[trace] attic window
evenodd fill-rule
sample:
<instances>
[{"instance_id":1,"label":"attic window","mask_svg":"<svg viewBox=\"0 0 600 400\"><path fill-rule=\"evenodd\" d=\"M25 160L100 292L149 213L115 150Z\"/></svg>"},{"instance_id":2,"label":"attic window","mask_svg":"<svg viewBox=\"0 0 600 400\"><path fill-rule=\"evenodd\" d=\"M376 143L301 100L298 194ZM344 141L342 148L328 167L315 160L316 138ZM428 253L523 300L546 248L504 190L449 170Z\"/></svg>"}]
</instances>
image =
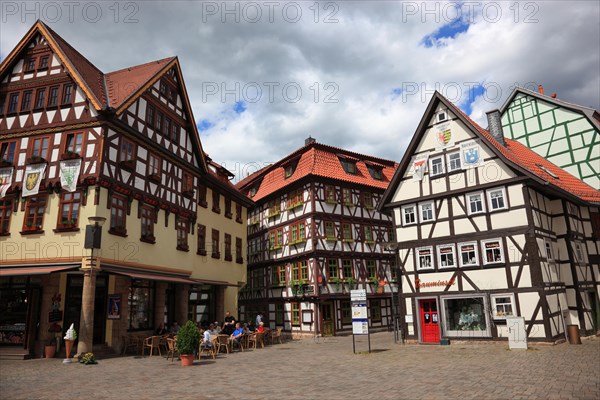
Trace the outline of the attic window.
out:
<instances>
[{"instance_id":1,"label":"attic window","mask_svg":"<svg viewBox=\"0 0 600 400\"><path fill-rule=\"evenodd\" d=\"M345 172L349 174L355 175L357 171L356 168L356 161L346 158L342 158L340 157L339 159L342 166Z\"/></svg>"},{"instance_id":2,"label":"attic window","mask_svg":"<svg viewBox=\"0 0 600 400\"><path fill-rule=\"evenodd\" d=\"M544 166L540 165L541 164L536 164L541 170L545 172L552 177L556 179L560 179L559 178L556 174L552 172Z\"/></svg>"},{"instance_id":3,"label":"attic window","mask_svg":"<svg viewBox=\"0 0 600 400\"><path fill-rule=\"evenodd\" d=\"M437 117L438 122L441 122L446 120L447 119L447 115L446 112L442 111L443 112L439 112L437 116L438 118Z\"/></svg>"},{"instance_id":4,"label":"attic window","mask_svg":"<svg viewBox=\"0 0 600 400\"><path fill-rule=\"evenodd\" d=\"M296 158L296 159L289 162L285 165L283 166L284 170L284 176L286 179L292 176L295 171L296 168L298 163L298 158Z\"/></svg>"},{"instance_id":5,"label":"attic window","mask_svg":"<svg viewBox=\"0 0 600 400\"><path fill-rule=\"evenodd\" d=\"M254 197L256 195L257 191L257 187L252 187L249 191L249 193L250 197Z\"/></svg>"},{"instance_id":6,"label":"attic window","mask_svg":"<svg viewBox=\"0 0 600 400\"><path fill-rule=\"evenodd\" d=\"M367 165L367 168L369 173L373 179L379 180L383 180L382 168L378 166L372 165Z\"/></svg>"}]
</instances>

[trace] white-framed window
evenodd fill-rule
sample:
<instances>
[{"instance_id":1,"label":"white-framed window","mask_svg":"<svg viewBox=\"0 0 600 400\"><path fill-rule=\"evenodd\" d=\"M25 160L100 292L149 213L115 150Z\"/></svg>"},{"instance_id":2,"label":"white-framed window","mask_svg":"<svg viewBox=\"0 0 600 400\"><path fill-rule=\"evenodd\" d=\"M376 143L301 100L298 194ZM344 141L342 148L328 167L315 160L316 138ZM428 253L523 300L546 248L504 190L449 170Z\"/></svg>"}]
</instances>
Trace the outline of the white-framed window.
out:
<instances>
[{"instance_id":1,"label":"white-framed window","mask_svg":"<svg viewBox=\"0 0 600 400\"><path fill-rule=\"evenodd\" d=\"M430 245L429 247L417 248L415 249L416 259L417 270L425 270L434 268L433 263L433 249Z\"/></svg>"},{"instance_id":2,"label":"white-framed window","mask_svg":"<svg viewBox=\"0 0 600 400\"><path fill-rule=\"evenodd\" d=\"M406 205L401 208L403 225L409 225L417 223L416 218L416 206L414 205Z\"/></svg>"},{"instance_id":3,"label":"white-framed window","mask_svg":"<svg viewBox=\"0 0 600 400\"><path fill-rule=\"evenodd\" d=\"M545 242L545 247L547 259L548 262L550 262L554 260L553 252L552 243L551 241L546 239L544 242Z\"/></svg>"},{"instance_id":4,"label":"white-framed window","mask_svg":"<svg viewBox=\"0 0 600 400\"><path fill-rule=\"evenodd\" d=\"M453 152L455 153L451 153L447 154L447 158L448 172L451 172L462 169L461 168L460 152Z\"/></svg>"},{"instance_id":5,"label":"white-framed window","mask_svg":"<svg viewBox=\"0 0 600 400\"><path fill-rule=\"evenodd\" d=\"M469 215L485 212L485 207L483 197L483 192L477 192L473 193L466 194L467 204L467 209Z\"/></svg>"},{"instance_id":6,"label":"white-framed window","mask_svg":"<svg viewBox=\"0 0 600 400\"><path fill-rule=\"evenodd\" d=\"M424 203L420 203L419 206L420 218L420 222L425 222L434 221L435 219L434 217L433 202L428 202Z\"/></svg>"},{"instance_id":7,"label":"white-framed window","mask_svg":"<svg viewBox=\"0 0 600 400\"><path fill-rule=\"evenodd\" d=\"M493 239L489 240L482 241L482 245L483 261L484 265L487 264L499 263L504 262L503 247L501 239Z\"/></svg>"},{"instance_id":8,"label":"white-framed window","mask_svg":"<svg viewBox=\"0 0 600 400\"><path fill-rule=\"evenodd\" d=\"M437 245L438 263L438 268L449 268L456 267L455 246L452 244L448 245Z\"/></svg>"},{"instance_id":9,"label":"white-framed window","mask_svg":"<svg viewBox=\"0 0 600 400\"><path fill-rule=\"evenodd\" d=\"M475 266L479 265L478 257L477 244L476 242L467 242L465 243L460 243L458 244L460 260L460 267L466 267Z\"/></svg>"},{"instance_id":10,"label":"white-framed window","mask_svg":"<svg viewBox=\"0 0 600 400\"><path fill-rule=\"evenodd\" d=\"M499 188L495 189L487 190L488 202L490 211L505 209L507 208L506 197L506 193L505 188Z\"/></svg>"},{"instance_id":11,"label":"white-framed window","mask_svg":"<svg viewBox=\"0 0 600 400\"><path fill-rule=\"evenodd\" d=\"M444 160L443 156L436 156L438 157L433 157L429 159L430 165L430 175L433 176L440 175L444 173Z\"/></svg>"},{"instance_id":12,"label":"white-framed window","mask_svg":"<svg viewBox=\"0 0 600 400\"><path fill-rule=\"evenodd\" d=\"M514 294L490 294L491 303L493 318L496 319L505 319L514 315L515 305Z\"/></svg>"}]
</instances>

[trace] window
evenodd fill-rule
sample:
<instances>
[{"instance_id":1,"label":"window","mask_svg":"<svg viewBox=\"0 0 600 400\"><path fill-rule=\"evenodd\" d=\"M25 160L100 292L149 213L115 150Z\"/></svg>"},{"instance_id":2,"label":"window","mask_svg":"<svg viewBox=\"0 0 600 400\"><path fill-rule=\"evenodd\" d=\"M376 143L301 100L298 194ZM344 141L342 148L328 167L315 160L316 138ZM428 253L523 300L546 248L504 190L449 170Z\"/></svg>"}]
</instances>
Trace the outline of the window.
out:
<instances>
[{"instance_id":1,"label":"window","mask_svg":"<svg viewBox=\"0 0 600 400\"><path fill-rule=\"evenodd\" d=\"M111 213L110 226L109 233L124 234L126 233L126 208L127 206L126 199L117 195L113 195L111 199Z\"/></svg>"},{"instance_id":2,"label":"window","mask_svg":"<svg viewBox=\"0 0 600 400\"><path fill-rule=\"evenodd\" d=\"M58 224L58 228L74 228L78 226L80 206L81 204L81 192L63 192L61 195L59 209L60 211Z\"/></svg>"},{"instance_id":3,"label":"window","mask_svg":"<svg viewBox=\"0 0 600 400\"><path fill-rule=\"evenodd\" d=\"M242 220L242 205L237 203L236 204L236 219L235 217L236 222L240 223L244 222Z\"/></svg>"},{"instance_id":4,"label":"window","mask_svg":"<svg viewBox=\"0 0 600 400\"><path fill-rule=\"evenodd\" d=\"M198 185L198 199L199 205L205 208L207 207L207 187L204 185Z\"/></svg>"},{"instance_id":5,"label":"window","mask_svg":"<svg viewBox=\"0 0 600 400\"><path fill-rule=\"evenodd\" d=\"M294 244L304 242L306 241L306 235L305 222L301 221L290 226L290 244Z\"/></svg>"},{"instance_id":6,"label":"window","mask_svg":"<svg viewBox=\"0 0 600 400\"><path fill-rule=\"evenodd\" d=\"M363 207L367 209L373 209L373 196L371 192L363 192L362 195L362 199Z\"/></svg>"},{"instance_id":7,"label":"window","mask_svg":"<svg viewBox=\"0 0 600 400\"><path fill-rule=\"evenodd\" d=\"M219 231L215 229L212 229L212 257L215 258L220 258L220 252Z\"/></svg>"},{"instance_id":8,"label":"window","mask_svg":"<svg viewBox=\"0 0 600 400\"><path fill-rule=\"evenodd\" d=\"M153 106L149 104L147 105L146 116L146 120L147 124L151 127L154 127L155 117L155 111Z\"/></svg>"},{"instance_id":9,"label":"window","mask_svg":"<svg viewBox=\"0 0 600 400\"><path fill-rule=\"evenodd\" d=\"M241 264L242 263L243 263L242 241L242 238L236 237L235 249L236 255L236 262Z\"/></svg>"},{"instance_id":10,"label":"window","mask_svg":"<svg viewBox=\"0 0 600 400\"><path fill-rule=\"evenodd\" d=\"M171 140L174 142L178 142L179 138L179 135L180 127L174 123L172 123L171 128Z\"/></svg>"},{"instance_id":11,"label":"window","mask_svg":"<svg viewBox=\"0 0 600 400\"><path fill-rule=\"evenodd\" d=\"M278 198L268 202L268 216L270 217L274 217L280 214L281 210L281 202L279 198Z\"/></svg>"},{"instance_id":12,"label":"window","mask_svg":"<svg viewBox=\"0 0 600 400\"><path fill-rule=\"evenodd\" d=\"M484 193L480 192L475 193L467 194L467 201L468 213L469 215L479 213L481 213L485 211L483 203L483 194Z\"/></svg>"},{"instance_id":13,"label":"window","mask_svg":"<svg viewBox=\"0 0 600 400\"><path fill-rule=\"evenodd\" d=\"M36 61L35 57L33 57L28 59L25 65L25 71L33 71L35 68Z\"/></svg>"},{"instance_id":14,"label":"window","mask_svg":"<svg viewBox=\"0 0 600 400\"><path fill-rule=\"evenodd\" d=\"M5 199L0 199L0 235L6 235L9 233L10 223L12 212L13 203L12 199L3 198Z\"/></svg>"},{"instance_id":15,"label":"window","mask_svg":"<svg viewBox=\"0 0 600 400\"><path fill-rule=\"evenodd\" d=\"M380 322L382 318L381 313L381 300L379 299L372 299L368 302L370 303L371 313L371 321L374 322Z\"/></svg>"},{"instance_id":16,"label":"window","mask_svg":"<svg viewBox=\"0 0 600 400\"><path fill-rule=\"evenodd\" d=\"M59 88L58 86L54 86L50 88L48 102L48 107L56 106L58 102L58 94Z\"/></svg>"},{"instance_id":17,"label":"window","mask_svg":"<svg viewBox=\"0 0 600 400\"><path fill-rule=\"evenodd\" d=\"M184 171L182 175L182 190L183 194L188 196L189 197L193 196L193 176L189 173ZM218 198L219 194L217 192L217 207L218 205ZM213 211L215 211L214 206L213 204ZM214 191L213 193L213 198L214 196ZM217 211L220 212L220 209Z\"/></svg>"},{"instance_id":18,"label":"window","mask_svg":"<svg viewBox=\"0 0 600 400\"><path fill-rule=\"evenodd\" d=\"M39 65L39 69L44 69L48 67L48 56L42 56L40 59Z\"/></svg>"},{"instance_id":19,"label":"window","mask_svg":"<svg viewBox=\"0 0 600 400\"><path fill-rule=\"evenodd\" d=\"M135 145L130 141L126 139L122 138L119 159L120 162L130 162L134 161L135 151Z\"/></svg>"},{"instance_id":20,"label":"window","mask_svg":"<svg viewBox=\"0 0 600 400\"><path fill-rule=\"evenodd\" d=\"M451 336L460 337L489 336L487 318L487 307L484 297L478 297L460 298L442 298L444 312L443 316L446 335Z\"/></svg>"},{"instance_id":21,"label":"window","mask_svg":"<svg viewBox=\"0 0 600 400\"><path fill-rule=\"evenodd\" d=\"M416 222L416 213L415 209L416 209L415 205L408 205L401 207L401 208L403 223L403 225L408 225L415 224Z\"/></svg>"},{"instance_id":22,"label":"window","mask_svg":"<svg viewBox=\"0 0 600 400\"><path fill-rule=\"evenodd\" d=\"M471 242L469 243L463 243L459 244L460 262L460 267L466 267L475 266L479 265L477 251L477 242Z\"/></svg>"},{"instance_id":23,"label":"window","mask_svg":"<svg viewBox=\"0 0 600 400\"><path fill-rule=\"evenodd\" d=\"M326 185L325 188L325 197L326 203L336 203L335 188L335 187L330 185Z\"/></svg>"},{"instance_id":24,"label":"window","mask_svg":"<svg viewBox=\"0 0 600 400\"><path fill-rule=\"evenodd\" d=\"M63 87L63 91L62 104L70 104L72 101L72 96L73 86L70 84L68 84Z\"/></svg>"},{"instance_id":25,"label":"window","mask_svg":"<svg viewBox=\"0 0 600 400\"><path fill-rule=\"evenodd\" d=\"M351 324L352 322L352 313L351 302L347 301L342 301L341 304L342 324L346 325L347 324Z\"/></svg>"},{"instance_id":26,"label":"window","mask_svg":"<svg viewBox=\"0 0 600 400\"><path fill-rule=\"evenodd\" d=\"M19 95L18 93L14 93L10 95L8 110L8 113L16 113L17 111L18 99Z\"/></svg>"},{"instance_id":27,"label":"window","mask_svg":"<svg viewBox=\"0 0 600 400\"><path fill-rule=\"evenodd\" d=\"M305 260L298 262L299 274L298 279L304 281L305 283L308 279L308 270L307 261Z\"/></svg>"},{"instance_id":28,"label":"window","mask_svg":"<svg viewBox=\"0 0 600 400\"><path fill-rule=\"evenodd\" d=\"M383 180L382 168L380 167L375 166L371 165L367 165L367 169L372 178L376 180Z\"/></svg>"},{"instance_id":29,"label":"window","mask_svg":"<svg viewBox=\"0 0 600 400\"><path fill-rule=\"evenodd\" d=\"M455 249L454 245L437 245L438 261L438 268L449 268L456 267Z\"/></svg>"},{"instance_id":30,"label":"window","mask_svg":"<svg viewBox=\"0 0 600 400\"><path fill-rule=\"evenodd\" d=\"M232 218L232 203L231 199L225 196L224 197L225 211L224 213L225 217L230 218Z\"/></svg>"},{"instance_id":31,"label":"window","mask_svg":"<svg viewBox=\"0 0 600 400\"><path fill-rule=\"evenodd\" d=\"M506 196L504 187L497 189L487 190L489 205L491 211L503 209L506 209L506 203L505 198Z\"/></svg>"},{"instance_id":32,"label":"window","mask_svg":"<svg viewBox=\"0 0 600 400\"><path fill-rule=\"evenodd\" d=\"M339 264L338 259L334 259L330 258L327 260L328 266L328 281L332 278L339 278Z\"/></svg>"},{"instance_id":33,"label":"window","mask_svg":"<svg viewBox=\"0 0 600 400\"><path fill-rule=\"evenodd\" d=\"M433 176L439 175L444 173L444 165L443 158L444 157L440 156L438 157L434 157L430 158L430 175Z\"/></svg>"},{"instance_id":34,"label":"window","mask_svg":"<svg viewBox=\"0 0 600 400\"><path fill-rule=\"evenodd\" d=\"M343 204L346 205L350 206L354 204L353 201L352 192L351 190L347 188L343 188L342 190L343 200Z\"/></svg>"},{"instance_id":35,"label":"window","mask_svg":"<svg viewBox=\"0 0 600 400\"><path fill-rule=\"evenodd\" d=\"M198 223L197 230L197 254L204 256L207 254L206 249L206 226L199 224Z\"/></svg>"},{"instance_id":36,"label":"window","mask_svg":"<svg viewBox=\"0 0 600 400\"><path fill-rule=\"evenodd\" d=\"M83 133L69 133L66 137L65 148L65 152L69 152L80 155L82 149Z\"/></svg>"},{"instance_id":37,"label":"window","mask_svg":"<svg viewBox=\"0 0 600 400\"><path fill-rule=\"evenodd\" d=\"M346 260L342 260L342 267L343 279L346 280L351 279L349 278L354 278L354 270L352 260L344 259Z\"/></svg>"},{"instance_id":38,"label":"window","mask_svg":"<svg viewBox=\"0 0 600 400\"><path fill-rule=\"evenodd\" d=\"M327 240L336 240L335 229L335 227L334 222L330 221L325 221L325 235Z\"/></svg>"},{"instance_id":39,"label":"window","mask_svg":"<svg viewBox=\"0 0 600 400\"><path fill-rule=\"evenodd\" d=\"M275 286L285 286L286 282L285 266L283 265L272 266L272 285Z\"/></svg>"},{"instance_id":40,"label":"window","mask_svg":"<svg viewBox=\"0 0 600 400\"><path fill-rule=\"evenodd\" d=\"M27 91L23 93L23 94L20 112L26 112L30 111L31 105L31 103L32 91Z\"/></svg>"},{"instance_id":41,"label":"window","mask_svg":"<svg viewBox=\"0 0 600 400\"><path fill-rule=\"evenodd\" d=\"M157 156L154 154L150 153L148 159L148 164L147 173L149 178L155 181L156 181L160 182L161 172L161 159Z\"/></svg>"},{"instance_id":42,"label":"window","mask_svg":"<svg viewBox=\"0 0 600 400\"><path fill-rule=\"evenodd\" d=\"M545 240L545 247L547 259L549 262L554 260L552 245L552 242L548 240Z\"/></svg>"},{"instance_id":43,"label":"window","mask_svg":"<svg viewBox=\"0 0 600 400\"><path fill-rule=\"evenodd\" d=\"M376 265L374 260L367 260L367 274L369 279L373 279L377 278L377 272Z\"/></svg>"},{"instance_id":44,"label":"window","mask_svg":"<svg viewBox=\"0 0 600 400\"><path fill-rule=\"evenodd\" d=\"M433 262L433 251L432 247L425 247L423 248L419 248L415 249L417 260L417 270L434 269Z\"/></svg>"},{"instance_id":45,"label":"window","mask_svg":"<svg viewBox=\"0 0 600 400\"><path fill-rule=\"evenodd\" d=\"M0 114L4 114L4 108L6 104L7 93L0 93Z\"/></svg>"},{"instance_id":46,"label":"window","mask_svg":"<svg viewBox=\"0 0 600 400\"><path fill-rule=\"evenodd\" d=\"M161 94L165 96L167 95L167 86L165 82L164 81L160 81L159 89Z\"/></svg>"},{"instance_id":47,"label":"window","mask_svg":"<svg viewBox=\"0 0 600 400\"><path fill-rule=\"evenodd\" d=\"M286 178L286 179L292 176L295 170L295 168L297 164L293 163L292 164L288 164L288 165L284 167L284 178Z\"/></svg>"},{"instance_id":48,"label":"window","mask_svg":"<svg viewBox=\"0 0 600 400\"><path fill-rule=\"evenodd\" d=\"M158 112L156 114L155 127L157 132L162 133L163 133L163 119L164 117L162 113Z\"/></svg>"},{"instance_id":49,"label":"window","mask_svg":"<svg viewBox=\"0 0 600 400\"><path fill-rule=\"evenodd\" d=\"M459 152L455 152L453 153L447 154L447 158L448 170L450 172L456 171L461 169L460 153Z\"/></svg>"},{"instance_id":50,"label":"window","mask_svg":"<svg viewBox=\"0 0 600 400\"><path fill-rule=\"evenodd\" d=\"M50 139L49 137L38 137L31 141L30 153L30 157L41 158L47 160L48 158Z\"/></svg>"},{"instance_id":51,"label":"window","mask_svg":"<svg viewBox=\"0 0 600 400\"><path fill-rule=\"evenodd\" d=\"M220 213L221 212L220 205L220 193L217 191L213 189L212 192L212 211L216 213Z\"/></svg>"},{"instance_id":52,"label":"window","mask_svg":"<svg viewBox=\"0 0 600 400\"><path fill-rule=\"evenodd\" d=\"M189 250L188 241L189 223L187 219L181 217L176 219L177 242L177 250L187 251Z\"/></svg>"},{"instance_id":53,"label":"window","mask_svg":"<svg viewBox=\"0 0 600 400\"><path fill-rule=\"evenodd\" d=\"M447 118L447 116L445 112L441 111L442 112L439 112L437 116L438 118L438 122L441 122L446 120Z\"/></svg>"},{"instance_id":54,"label":"window","mask_svg":"<svg viewBox=\"0 0 600 400\"><path fill-rule=\"evenodd\" d=\"M288 208L294 208L303 204L304 202L304 192L302 188L301 188L291 192L288 196Z\"/></svg>"},{"instance_id":55,"label":"window","mask_svg":"<svg viewBox=\"0 0 600 400\"><path fill-rule=\"evenodd\" d=\"M232 238L230 234L225 233L224 235L225 251L224 259L227 261L232 261Z\"/></svg>"},{"instance_id":56,"label":"window","mask_svg":"<svg viewBox=\"0 0 600 400\"><path fill-rule=\"evenodd\" d=\"M0 160L7 161L5 162L13 163L15 158L16 142L17 141L11 141L9 142L5 142L1 144L0 149Z\"/></svg>"},{"instance_id":57,"label":"window","mask_svg":"<svg viewBox=\"0 0 600 400\"><path fill-rule=\"evenodd\" d=\"M366 225L364 226L363 227L363 234L364 234L363 238L364 242L369 243L374 243L373 233L372 228L370 225Z\"/></svg>"},{"instance_id":58,"label":"window","mask_svg":"<svg viewBox=\"0 0 600 400\"><path fill-rule=\"evenodd\" d=\"M428 202L426 203L421 203L419 204L420 212L420 222L425 222L434 221L433 206L433 202Z\"/></svg>"},{"instance_id":59,"label":"window","mask_svg":"<svg viewBox=\"0 0 600 400\"><path fill-rule=\"evenodd\" d=\"M394 242L396 239L395 228L393 227L388 227L388 241L390 242Z\"/></svg>"},{"instance_id":60,"label":"window","mask_svg":"<svg viewBox=\"0 0 600 400\"><path fill-rule=\"evenodd\" d=\"M342 158L340 158L340 162L345 172L352 175L356 174L356 162L348 159Z\"/></svg>"},{"instance_id":61,"label":"window","mask_svg":"<svg viewBox=\"0 0 600 400\"><path fill-rule=\"evenodd\" d=\"M300 303L291 303L291 322L293 326L299 326L301 321L300 320Z\"/></svg>"},{"instance_id":62,"label":"window","mask_svg":"<svg viewBox=\"0 0 600 400\"><path fill-rule=\"evenodd\" d=\"M45 103L44 104L45 98L45 88L42 88L37 90L36 95L35 109L43 108Z\"/></svg>"},{"instance_id":63,"label":"window","mask_svg":"<svg viewBox=\"0 0 600 400\"><path fill-rule=\"evenodd\" d=\"M27 198L24 220L24 224L23 231L41 231L43 226L43 220L46 207L47 203L47 195L41 195L37 196L34 196Z\"/></svg>"},{"instance_id":64,"label":"window","mask_svg":"<svg viewBox=\"0 0 600 400\"><path fill-rule=\"evenodd\" d=\"M140 280L134 279L129 290L128 300L129 318L129 330L150 330L154 329L154 282L147 280Z\"/></svg>"},{"instance_id":65,"label":"window","mask_svg":"<svg viewBox=\"0 0 600 400\"><path fill-rule=\"evenodd\" d=\"M503 250L502 241L499 239L490 240L482 241L482 245L483 255L484 264L499 263L504 261L503 256Z\"/></svg>"},{"instance_id":66,"label":"window","mask_svg":"<svg viewBox=\"0 0 600 400\"><path fill-rule=\"evenodd\" d=\"M342 238L344 242L352 242L353 240L352 229L352 225L349 223L342 223Z\"/></svg>"},{"instance_id":67,"label":"window","mask_svg":"<svg viewBox=\"0 0 600 400\"><path fill-rule=\"evenodd\" d=\"M492 305L493 318L496 319L506 319L506 318L514 315L514 294L491 294L490 297Z\"/></svg>"},{"instance_id":68,"label":"window","mask_svg":"<svg viewBox=\"0 0 600 400\"><path fill-rule=\"evenodd\" d=\"M147 206L141 206L141 240L147 242L154 243L155 240L154 233L155 211L153 207Z\"/></svg>"},{"instance_id":69,"label":"window","mask_svg":"<svg viewBox=\"0 0 600 400\"><path fill-rule=\"evenodd\" d=\"M280 303L276 303L275 306L275 321L276 325L282 326L284 323L284 304Z\"/></svg>"}]
</instances>

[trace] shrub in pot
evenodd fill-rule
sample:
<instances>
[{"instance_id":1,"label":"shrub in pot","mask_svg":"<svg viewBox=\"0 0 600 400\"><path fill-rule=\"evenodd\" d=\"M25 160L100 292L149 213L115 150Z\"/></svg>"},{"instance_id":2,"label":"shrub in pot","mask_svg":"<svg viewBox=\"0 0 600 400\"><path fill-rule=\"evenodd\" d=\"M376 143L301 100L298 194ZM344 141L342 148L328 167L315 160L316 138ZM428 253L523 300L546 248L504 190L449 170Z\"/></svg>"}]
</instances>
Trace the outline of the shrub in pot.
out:
<instances>
[{"instance_id":1,"label":"shrub in pot","mask_svg":"<svg viewBox=\"0 0 600 400\"><path fill-rule=\"evenodd\" d=\"M189 319L186 324L178 331L176 345L182 361L182 366L188 366L193 364L194 353L199 349L200 333L194 322Z\"/></svg>"}]
</instances>

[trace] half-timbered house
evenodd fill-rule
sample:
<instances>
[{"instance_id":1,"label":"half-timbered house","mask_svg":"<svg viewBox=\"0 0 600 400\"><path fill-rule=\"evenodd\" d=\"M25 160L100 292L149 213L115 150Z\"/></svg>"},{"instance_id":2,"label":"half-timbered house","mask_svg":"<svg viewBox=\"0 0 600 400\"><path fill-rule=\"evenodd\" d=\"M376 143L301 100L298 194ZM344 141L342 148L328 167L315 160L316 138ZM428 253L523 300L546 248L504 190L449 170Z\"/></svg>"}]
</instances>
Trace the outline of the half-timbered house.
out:
<instances>
[{"instance_id":1,"label":"half-timbered house","mask_svg":"<svg viewBox=\"0 0 600 400\"><path fill-rule=\"evenodd\" d=\"M303 147L277 162L253 174L239 182L237 187L257 204L248 213L248 283L240 292L239 301L242 319L250 320L259 312L269 319L272 328L280 327L293 333L331 335L342 332L351 332L351 319L350 288L367 288L369 312L372 328L387 328L392 322L391 293L395 286L391 267L395 256L384 250L382 243L390 240L392 218L376 210L376 205L393 174L396 166L394 162L360 154L321 144L309 137Z\"/></svg>"},{"instance_id":2,"label":"half-timbered house","mask_svg":"<svg viewBox=\"0 0 600 400\"><path fill-rule=\"evenodd\" d=\"M16 345L32 355L52 334L47 332L51 323L58 323L64 331L74 322L79 334L79 351L91 349L91 345L105 343L119 351L128 332L153 330L161 322L209 321L221 318L226 308L237 308L237 288L245 282L246 268L241 249L245 246L247 207L252 203L229 182L231 174L211 160L203 151L178 60L176 56L104 74L49 27L38 21L0 64L0 275L0 343ZM106 218L100 248L93 254L83 247L88 217Z\"/></svg>"},{"instance_id":3,"label":"half-timbered house","mask_svg":"<svg viewBox=\"0 0 600 400\"><path fill-rule=\"evenodd\" d=\"M441 338L464 339L506 339L509 333L508 316L524 317L529 340L553 341L564 337L567 325L578 325L581 332L589 333L598 329L600 266L600 226L593 220L600 207L600 192L558 167L517 141L503 137L499 110L488 113L489 131L480 127L436 91L426 110L391 183L384 195L379 208L392 211L398 246L398 264L401 270L401 299L405 330L409 338L423 342L439 342Z\"/></svg>"}]
</instances>

